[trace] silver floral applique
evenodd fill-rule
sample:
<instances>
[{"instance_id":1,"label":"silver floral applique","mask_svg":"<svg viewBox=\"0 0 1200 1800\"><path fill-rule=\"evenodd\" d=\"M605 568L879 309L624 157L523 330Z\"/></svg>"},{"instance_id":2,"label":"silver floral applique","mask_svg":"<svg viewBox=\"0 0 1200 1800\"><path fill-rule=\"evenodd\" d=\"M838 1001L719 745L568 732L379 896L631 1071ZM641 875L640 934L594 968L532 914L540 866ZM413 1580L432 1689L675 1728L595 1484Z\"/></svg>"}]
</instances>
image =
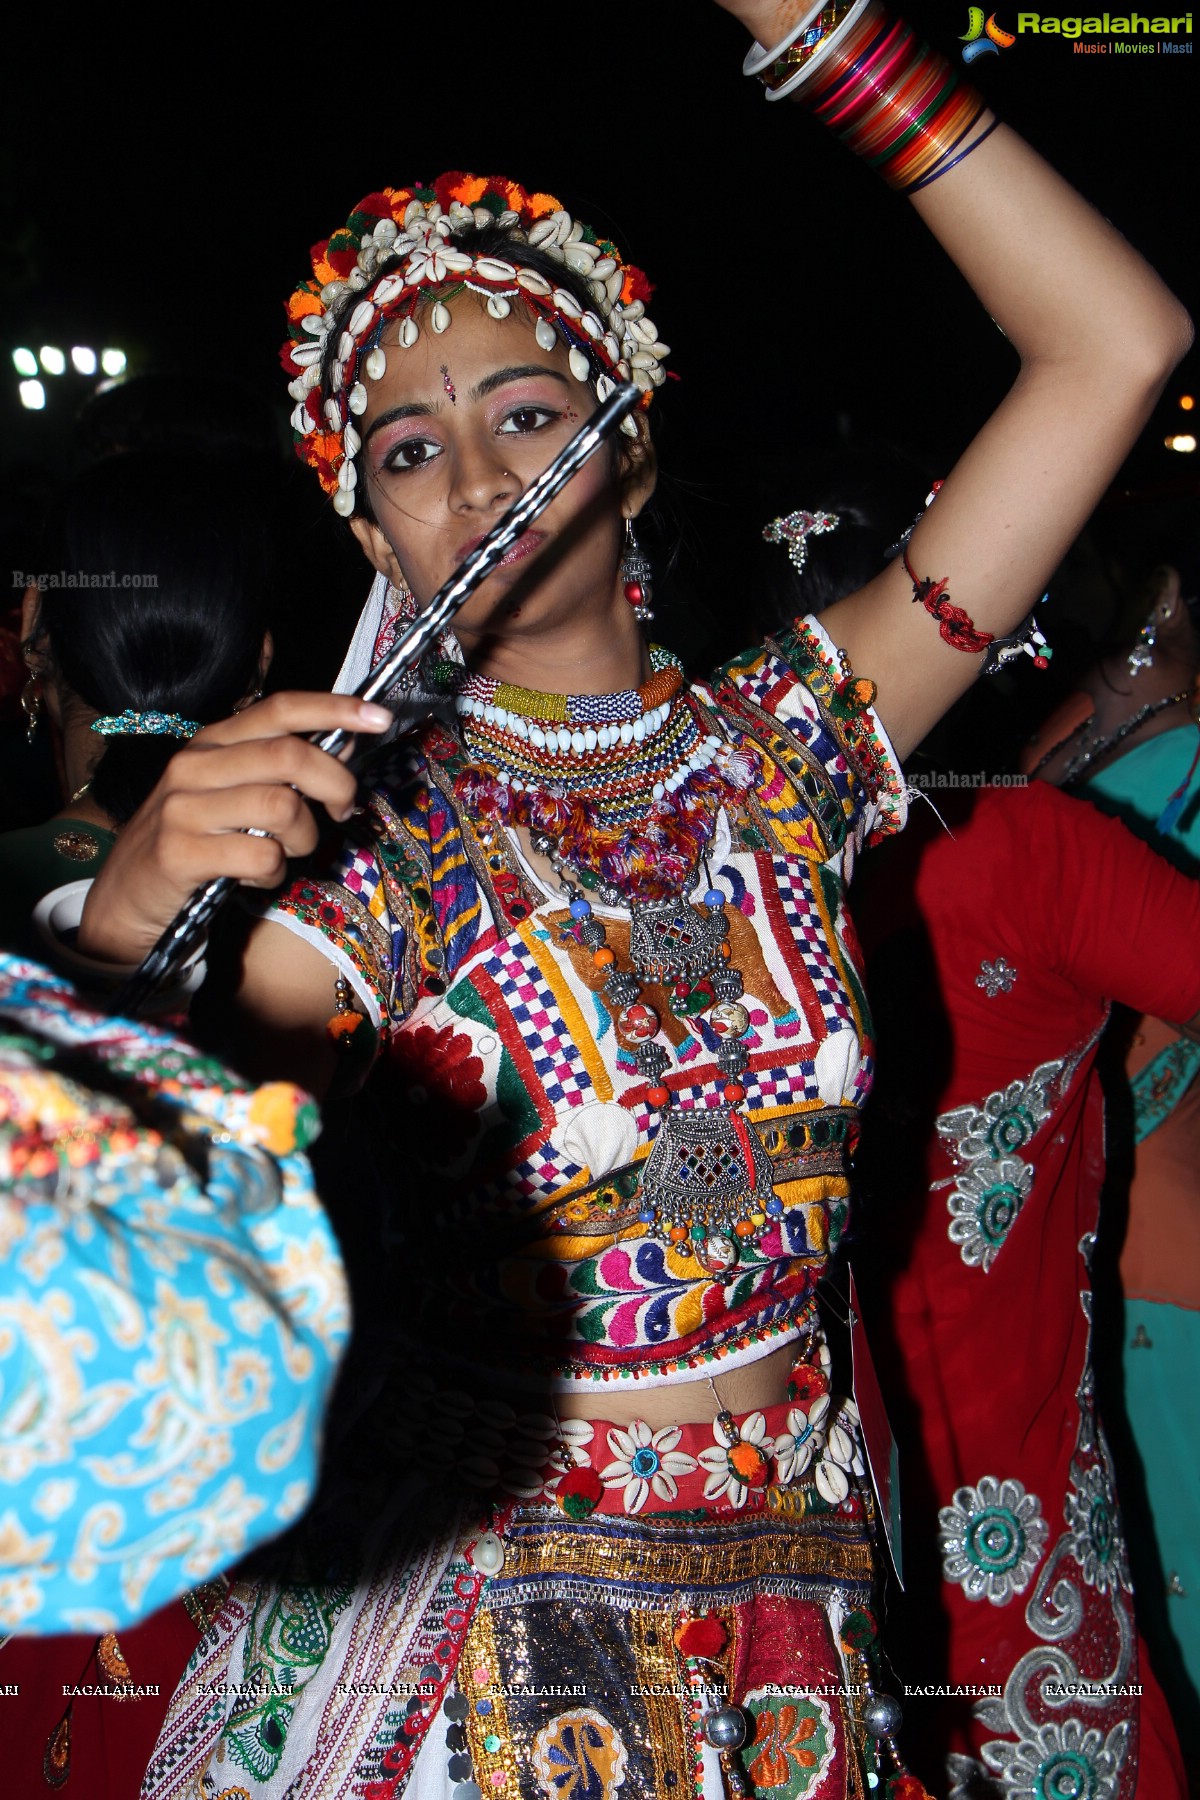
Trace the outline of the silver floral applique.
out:
<instances>
[{"instance_id":1,"label":"silver floral applique","mask_svg":"<svg viewBox=\"0 0 1200 1800\"><path fill-rule=\"evenodd\" d=\"M1087 1796L1087 1800L1116 1800L1121 1772L1129 1747L1130 1725L1123 1720L1107 1733L1076 1718L1069 1717L1040 1725L1014 1744L995 1742L984 1745L984 1755L1000 1779L1006 1800L1040 1800L1049 1795Z\"/></svg>"},{"instance_id":2,"label":"silver floral applique","mask_svg":"<svg viewBox=\"0 0 1200 1800\"><path fill-rule=\"evenodd\" d=\"M1035 1167L1015 1156L998 1161L978 1160L958 1174L948 1204L951 1220L948 1231L951 1242L958 1244L963 1262L970 1267L981 1267L985 1273L989 1271L1031 1190Z\"/></svg>"},{"instance_id":3,"label":"silver floral applique","mask_svg":"<svg viewBox=\"0 0 1200 1800\"><path fill-rule=\"evenodd\" d=\"M997 1160L1013 1154L1029 1143L1052 1113L1050 1091L1069 1066L1064 1058L1040 1065L1031 1075L989 1095L979 1106L970 1104L950 1110L936 1119L936 1128L941 1138L951 1140L952 1152L963 1165L985 1156Z\"/></svg>"},{"instance_id":4,"label":"silver floral applique","mask_svg":"<svg viewBox=\"0 0 1200 1800\"><path fill-rule=\"evenodd\" d=\"M1071 1466L1072 1489L1066 1497L1064 1510L1073 1554L1082 1571L1084 1581L1102 1593L1119 1586L1129 1590L1131 1586L1119 1511L1108 1470L1103 1463L1084 1468L1073 1462Z\"/></svg>"},{"instance_id":5,"label":"silver floral applique","mask_svg":"<svg viewBox=\"0 0 1200 1800\"><path fill-rule=\"evenodd\" d=\"M1001 993L1008 994L1012 990L1018 975L1018 970L1001 955L993 962L983 961L975 985L984 991L988 998L994 998Z\"/></svg>"},{"instance_id":6,"label":"silver floral applique","mask_svg":"<svg viewBox=\"0 0 1200 1800\"><path fill-rule=\"evenodd\" d=\"M1026 1589L1048 1538L1048 1527L1041 1513L1039 1499L1016 1480L983 1476L976 1487L962 1487L955 1492L952 1505L939 1510L939 1540L945 1581L958 1583L969 1600L987 1599L994 1605L1003 1605Z\"/></svg>"},{"instance_id":7,"label":"silver floral applique","mask_svg":"<svg viewBox=\"0 0 1200 1800\"><path fill-rule=\"evenodd\" d=\"M959 1246L963 1263L989 1271L1032 1189L1035 1167L1018 1154L1035 1136L1052 1114L1051 1091L1075 1065L1067 1058L1040 1065L1031 1075L989 1095L981 1104L958 1107L938 1117L936 1127L958 1169L948 1201L950 1240Z\"/></svg>"}]
</instances>

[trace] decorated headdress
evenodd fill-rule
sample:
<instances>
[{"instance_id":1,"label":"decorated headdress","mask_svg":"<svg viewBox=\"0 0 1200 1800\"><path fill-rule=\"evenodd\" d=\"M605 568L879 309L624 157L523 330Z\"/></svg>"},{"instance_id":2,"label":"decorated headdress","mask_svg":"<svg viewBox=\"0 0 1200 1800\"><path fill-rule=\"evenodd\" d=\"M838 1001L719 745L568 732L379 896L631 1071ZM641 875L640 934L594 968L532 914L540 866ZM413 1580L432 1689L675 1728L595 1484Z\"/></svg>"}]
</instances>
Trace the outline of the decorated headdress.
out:
<instances>
[{"instance_id":1,"label":"decorated headdress","mask_svg":"<svg viewBox=\"0 0 1200 1800\"><path fill-rule=\"evenodd\" d=\"M537 339L546 350L565 340L572 373L580 382L592 382L602 402L617 383L631 380L642 389L644 406L666 376L661 364L669 351L644 311L653 289L641 270L624 262L615 246L569 215L551 194L531 193L504 179L447 172L428 187L383 190L360 200L346 224L312 251L313 278L296 287L287 305L291 336L280 353L295 406L291 418L299 456L315 469L338 512L347 517L355 510L356 456L362 440L353 421L367 409L365 381L382 377L389 357L417 343L422 326L441 334L452 324L446 300L466 288L480 296L493 318L505 318L516 301L535 315ZM592 306L586 309L569 286L557 286L537 270L457 246L454 233L493 225L573 272L591 294ZM384 326L395 317L401 319L398 347L381 345ZM636 436L636 425L626 418L622 427Z\"/></svg>"}]
</instances>

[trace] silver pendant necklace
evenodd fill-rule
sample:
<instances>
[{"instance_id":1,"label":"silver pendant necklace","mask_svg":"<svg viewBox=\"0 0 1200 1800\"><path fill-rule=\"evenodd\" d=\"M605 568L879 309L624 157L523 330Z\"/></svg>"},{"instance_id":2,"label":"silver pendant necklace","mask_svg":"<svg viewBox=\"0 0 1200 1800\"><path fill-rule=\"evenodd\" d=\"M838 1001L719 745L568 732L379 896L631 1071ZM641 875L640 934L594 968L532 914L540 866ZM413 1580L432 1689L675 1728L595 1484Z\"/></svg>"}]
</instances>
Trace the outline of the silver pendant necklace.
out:
<instances>
[{"instance_id":1,"label":"silver pendant necklace","mask_svg":"<svg viewBox=\"0 0 1200 1800\"><path fill-rule=\"evenodd\" d=\"M596 968L606 971L602 990L612 1006L618 1038L629 1047L659 1121L655 1141L642 1171L639 1218L678 1253L719 1279L727 1279L784 1209L773 1186L771 1164L757 1133L742 1109L750 1016L741 999L744 989L741 973L730 967L725 895L710 884L698 907L683 894L662 900L624 902L619 892L579 869L567 867L554 837L540 832L532 835L532 847L552 863L572 918L566 934L590 951ZM672 1013L682 1020L704 1015L720 1042L715 1056L722 1085L722 1104L705 1108L680 1108L663 1078L672 1058L660 1038L660 1015L642 996L645 982L667 986ZM602 922L578 883L594 885L601 903L630 906L630 969L619 969Z\"/></svg>"}]
</instances>

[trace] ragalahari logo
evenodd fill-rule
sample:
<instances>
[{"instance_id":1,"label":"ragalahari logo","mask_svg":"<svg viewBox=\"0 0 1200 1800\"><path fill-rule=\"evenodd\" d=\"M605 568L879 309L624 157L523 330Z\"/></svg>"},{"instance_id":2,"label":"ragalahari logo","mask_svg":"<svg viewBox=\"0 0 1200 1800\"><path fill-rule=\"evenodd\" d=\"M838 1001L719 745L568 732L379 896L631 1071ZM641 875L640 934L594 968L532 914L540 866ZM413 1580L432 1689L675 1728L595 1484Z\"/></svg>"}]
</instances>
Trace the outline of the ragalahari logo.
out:
<instances>
[{"instance_id":1,"label":"ragalahari logo","mask_svg":"<svg viewBox=\"0 0 1200 1800\"><path fill-rule=\"evenodd\" d=\"M998 25L994 13L985 17L982 7L972 5L968 10L968 29L960 40L964 45L962 53L965 62L970 63L983 54L998 54L1001 49L1011 48L1016 41L1016 37Z\"/></svg>"}]
</instances>

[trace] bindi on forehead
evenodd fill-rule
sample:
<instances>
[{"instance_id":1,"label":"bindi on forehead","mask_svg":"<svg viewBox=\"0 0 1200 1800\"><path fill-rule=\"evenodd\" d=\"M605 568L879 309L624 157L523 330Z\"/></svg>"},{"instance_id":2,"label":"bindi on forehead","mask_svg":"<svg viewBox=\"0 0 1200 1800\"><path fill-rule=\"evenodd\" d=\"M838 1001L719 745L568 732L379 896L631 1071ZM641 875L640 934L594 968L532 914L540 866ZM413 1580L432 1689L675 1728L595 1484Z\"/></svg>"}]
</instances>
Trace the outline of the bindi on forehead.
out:
<instances>
[{"instance_id":1,"label":"bindi on forehead","mask_svg":"<svg viewBox=\"0 0 1200 1800\"><path fill-rule=\"evenodd\" d=\"M447 364L443 363L440 367L443 388L450 400L452 405L457 405L456 391Z\"/></svg>"}]
</instances>

